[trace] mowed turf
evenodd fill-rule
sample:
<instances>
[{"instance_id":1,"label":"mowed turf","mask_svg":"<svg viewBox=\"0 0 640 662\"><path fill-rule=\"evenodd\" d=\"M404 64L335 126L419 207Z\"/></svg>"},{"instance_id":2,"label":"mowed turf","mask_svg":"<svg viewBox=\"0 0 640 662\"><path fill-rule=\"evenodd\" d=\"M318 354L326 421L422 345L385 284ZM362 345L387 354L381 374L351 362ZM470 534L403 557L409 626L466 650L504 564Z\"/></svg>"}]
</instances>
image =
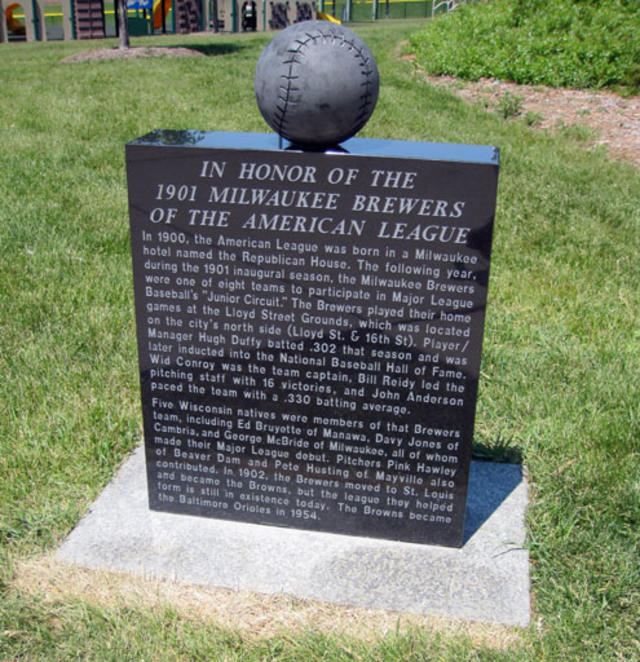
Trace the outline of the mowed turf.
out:
<instances>
[{"instance_id":1,"label":"mowed turf","mask_svg":"<svg viewBox=\"0 0 640 662\"><path fill-rule=\"evenodd\" d=\"M426 627L381 631L379 638L363 640L294 626L267 637L251 637L213 619L191 618L172 608L117 605L18 588L13 577L22 561L52 551L74 526L141 435L123 144L155 128L243 131L267 131L253 98L254 65L270 35L198 35L134 40L134 45L177 45L200 49L207 57L138 59L67 64L60 60L71 53L105 46L105 41L0 45L0 339L0 658L34 660L98 659L103 660L632 660L640 658L640 454L638 450L640 349L639 312L640 178L636 169L609 160L603 151L587 152L580 141L563 134L547 134L464 103L448 92L430 87L403 57L405 39L420 28L419 22L382 21L356 29L372 48L381 70L379 107L361 135L409 140L493 144L501 148L501 170L476 433L476 455L493 459L522 460L528 471L532 498L528 521L533 597L531 627L501 646L459 631Z\"/></svg>"}]
</instances>

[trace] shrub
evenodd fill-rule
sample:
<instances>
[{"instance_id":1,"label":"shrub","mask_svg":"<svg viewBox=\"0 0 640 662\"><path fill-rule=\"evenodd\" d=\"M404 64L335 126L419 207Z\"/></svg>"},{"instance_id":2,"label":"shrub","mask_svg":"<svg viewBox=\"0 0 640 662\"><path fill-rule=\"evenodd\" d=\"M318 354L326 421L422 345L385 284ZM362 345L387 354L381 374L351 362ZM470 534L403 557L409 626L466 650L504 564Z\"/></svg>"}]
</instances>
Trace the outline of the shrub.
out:
<instances>
[{"instance_id":1,"label":"shrub","mask_svg":"<svg viewBox=\"0 0 640 662\"><path fill-rule=\"evenodd\" d=\"M640 13L635 0L556 0L549 2L538 0L497 0L489 3L474 3L461 6L450 14L439 17L428 23L424 30L413 36L412 41L420 66L434 74L448 74L471 80L492 77L524 84L544 84L557 87L592 88L610 87L624 88L633 93L640 92L638 64L640 60Z\"/></svg>"}]
</instances>

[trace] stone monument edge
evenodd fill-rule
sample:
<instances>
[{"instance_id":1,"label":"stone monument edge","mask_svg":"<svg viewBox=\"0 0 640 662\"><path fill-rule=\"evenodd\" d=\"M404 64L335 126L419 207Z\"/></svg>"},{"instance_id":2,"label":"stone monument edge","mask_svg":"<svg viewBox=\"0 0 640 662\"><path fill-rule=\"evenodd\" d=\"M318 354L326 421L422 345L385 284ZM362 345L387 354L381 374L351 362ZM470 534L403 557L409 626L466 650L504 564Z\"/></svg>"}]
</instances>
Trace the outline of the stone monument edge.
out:
<instances>
[{"instance_id":1,"label":"stone monument edge","mask_svg":"<svg viewBox=\"0 0 640 662\"><path fill-rule=\"evenodd\" d=\"M499 166L499 148L491 145L413 141L359 137L346 140L334 150L329 149L325 153L330 155L361 156L377 156L393 158L413 159ZM176 131L163 129L156 129L126 143L125 148L144 146L217 149L245 149L253 151L267 151L276 152L289 151L308 154L321 154L322 152L306 152L281 139L275 134L256 132L201 131L193 130Z\"/></svg>"}]
</instances>

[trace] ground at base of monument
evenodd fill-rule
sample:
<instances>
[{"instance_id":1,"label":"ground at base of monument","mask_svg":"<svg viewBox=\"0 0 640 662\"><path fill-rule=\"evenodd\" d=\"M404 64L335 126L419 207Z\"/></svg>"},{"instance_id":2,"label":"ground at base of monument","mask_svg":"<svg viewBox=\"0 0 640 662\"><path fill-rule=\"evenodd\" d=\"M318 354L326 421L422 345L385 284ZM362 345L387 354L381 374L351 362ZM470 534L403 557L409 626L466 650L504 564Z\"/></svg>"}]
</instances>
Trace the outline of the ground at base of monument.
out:
<instances>
[{"instance_id":1,"label":"ground at base of monument","mask_svg":"<svg viewBox=\"0 0 640 662\"><path fill-rule=\"evenodd\" d=\"M149 511L143 452L141 446L127 461L58 551L57 559L87 568L130 573L148 578L167 579L199 585L270 594L286 593L301 598L370 608L526 627L530 621L529 557L524 545L527 490L520 466L482 462L472 463L464 546L457 549L282 528Z\"/></svg>"},{"instance_id":2,"label":"ground at base of monument","mask_svg":"<svg viewBox=\"0 0 640 662\"><path fill-rule=\"evenodd\" d=\"M82 568L56 559L54 553L17 563L13 587L47 602L58 602L64 599L79 600L94 606L130 610L168 610L197 623L208 624L237 633L247 640L267 639L285 634L289 636L310 631L335 636L344 636L366 642L374 642L389 634L399 635L416 629L453 638L464 637L475 645L504 650L521 644L523 629L515 627L484 623L472 623L441 617L392 612L302 599L284 594L270 595L202 586L163 579L151 579L130 574Z\"/></svg>"}]
</instances>

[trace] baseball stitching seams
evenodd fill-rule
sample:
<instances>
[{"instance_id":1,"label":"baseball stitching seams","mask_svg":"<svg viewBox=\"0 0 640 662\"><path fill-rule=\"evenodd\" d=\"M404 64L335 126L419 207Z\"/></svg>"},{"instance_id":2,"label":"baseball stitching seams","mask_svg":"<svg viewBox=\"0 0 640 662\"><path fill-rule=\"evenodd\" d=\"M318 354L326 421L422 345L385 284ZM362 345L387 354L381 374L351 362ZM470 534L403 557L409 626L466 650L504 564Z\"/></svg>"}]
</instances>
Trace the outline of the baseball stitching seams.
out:
<instances>
[{"instance_id":1,"label":"baseball stitching seams","mask_svg":"<svg viewBox=\"0 0 640 662\"><path fill-rule=\"evenodd\" d=\"M279 87L278 103L273 117L277 133L287 138L286 125L290 117L290 108L298 104L299 100L295 93L300 91L295 82L300 77L296 75L296 65L300 64L309 45L314 45L320 40L332 40L335 45L336 39L340 40L339 47L347 47L359 61L360 73L364 76L364 80L359 84L363 89L359 98L359 111L355 121L355 127L352 135L361 129L370 115L371 103L373 94L372 85L372 69L370 59L365 53L365 48L356 46L352 40L346 39L344 35L337 34L329 28L326 33L319 30L315 33L307 32L306 39L298 39L296 47L288 50L288 57L281 63L287 67L287 72L281 75L282 83Z\"/></svg>"}]
</instances>

